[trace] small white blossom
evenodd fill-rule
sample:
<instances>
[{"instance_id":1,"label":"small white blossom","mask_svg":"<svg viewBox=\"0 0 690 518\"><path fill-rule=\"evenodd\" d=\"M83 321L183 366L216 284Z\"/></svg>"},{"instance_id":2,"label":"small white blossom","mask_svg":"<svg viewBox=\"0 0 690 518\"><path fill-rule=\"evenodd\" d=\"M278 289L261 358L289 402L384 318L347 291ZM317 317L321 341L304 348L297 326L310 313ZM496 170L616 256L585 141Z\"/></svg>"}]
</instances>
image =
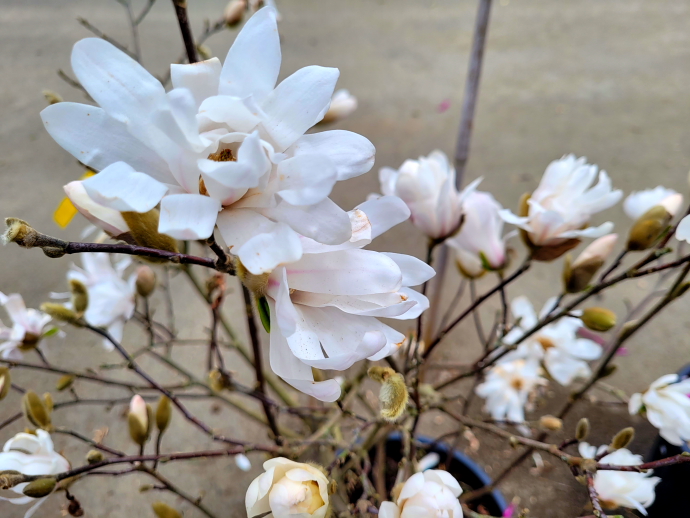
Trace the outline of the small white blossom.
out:
<instances>
[{"instance_id":1,"label":"small white blossom","mask_svg":"<svg viewBox=\"0 0 690 518\"><path fill-rule=\"evenodd\" d=\"M455 182L456 174L446 155L438 149L425 157L421 157L417 160L406 160L398 170L387 167L381 169L379 175L381 190L384 195L398 196L407 204L411 212L411 222L432 239L444 239L458 230L463 210L463 200L474 190L481 180L476 180L466 187L462 192L458 192Z\"/></svg>"},{"instance_id":2,"label":"small white blossom","mask_svg":"<svg viewBox=\"0 0 690 518\"><path fill-rule=\"evenodd\" d=\"M53 475L68 471L70 467L69 462L62 456L54 451L54 447L49 434L42 429L38 429L35 434L19 433L6 442L0 455L0 471L13 470L26 475ZM36 499L23 495L23 490L29 483L22 483L10 489L20 496L8 497L0 496L0 500L4 500L19 505L23 505L33 502L37 502L25 513L25 518L30 518L47 497Z\"/></svg>"},{"instance_id":3,"label":"small white blossom","mask_svg":"<svg viewBox=\"0 0 690 518\"><path fill-rule=\"evenodd\" d=\"M659 429L661 437L678 447L690 440L690 378L680 381L678 374L669 374L661 377L651 384L647 392L632 394L629 403L629 412L634 415L642 411L652 425Z\"/></svg>"},{"instance_id":4,"label":"small white blossom","mask_svg":"<svg viewBox=\"0 0 690 518\"><path fill-rule=\"evenodd\" d=\"M358 107L358 102L356 97L352 95L347 89L341 89L334 93L329 107L324 116L322 121L323 123L334 122L345 118L352 114Z\"/></svg>"},{"instance_id":5,"label":"small white blossom","mask_svg":"<svg viewBox=\"0 0 690 518\"><path fill-rule=\"evenodd\" d=\"M287 518L291 517L300 518L325 518L329 509L328 479L320 470L308 464L294 462L282 457L268 460L263 465L265 472L254 480L250 485L246 494L245 503L247 514L249 518L271 512L274 518Z\"/></svg>"},{"instance_id":6,"label":"small white blossom","mask_svg":"<svg viewBox=\"0 0 690 518\"><path fill-rule=\"evenodd\" d=\"M658 477L652 477L651 469L645 473L629 472L606 470L598 470L594 476L594 487L604 508L610 511L619 507L634 508L642 514L647 515L646 508L652 505L655 499L655 486L662 480ZM611 453L600 459L599 463L620 466L633 466L643 464L642 456L631 453L628 449L622 448ZM593 458L604 453L608 447L604 445L598 449L585 442L579 444L580 455L585 458Z\"/></svg>"},{"instance_id":7,"label":"small white blossom","mask_svg":"<svg viewBox=\"0 0 690 518\"><path fill-rule=\"evenodd\" d=\"M22 351L30 349L36 346L45 331L45 327L52 318L48 315L36 309L27 309L20 294L12 294L8 296L0 292L0 303L6 310L12 322L12 327L7 327L0 321L0 355L6 359L22 359L23 355Z\"/></svg>"},{"instance_id":8,"label":"small white blossom","mask_svg":"<svg viewBox=\"0 0 690 518\"><path fill-rule=\"evenodd\" d=\"M463 512L458 497L463 492L457 480L447 471L431 469L412 475L404 484L395 502L383 502L378 513L380 518L463 518Z\"/></svg>"},{"instance_id":9,"label":"small white blossom","mask_svg":"<svg viewBox=\"0 0 690 518\"><path fill-rule=\"evenodd\" d=\"M683 196L672 189L668 189L662 186L658 186L655 188L641 191L633 192L625 199L623 206L626 215L634 221L636 221L649 210L656 206L663 206L671 216L675 216L682 204L683 200Z\"/></svg>"},{"instance_id":10,"label":"small white blossom","mask_svg":"<svg viewBox=\"0 0 690 518\"><path fill-rule=\"evenodd\" d=\"M235 457L235 463L239 469L246 472L250 470L252 466L250 461L246 455L242 454L237 454Z\"/></svg>"}]
</instances>

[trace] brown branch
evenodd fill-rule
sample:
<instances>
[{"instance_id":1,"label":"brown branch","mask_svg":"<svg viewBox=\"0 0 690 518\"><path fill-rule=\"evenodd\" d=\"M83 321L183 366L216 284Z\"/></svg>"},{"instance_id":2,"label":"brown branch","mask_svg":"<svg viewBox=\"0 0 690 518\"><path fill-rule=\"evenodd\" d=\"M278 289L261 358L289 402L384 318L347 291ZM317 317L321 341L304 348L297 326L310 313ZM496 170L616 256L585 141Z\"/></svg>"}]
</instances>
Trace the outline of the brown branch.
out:
<instances>
[{"instance_id":1,"label":"brown branch","mask_svg":"<svg viewBox=\"0 0 690 518\"><path fill-rule=\"evenodd\" d=\"M585 474L586 477L588 493L593 509L593 513L596 518L607 518L607 516L603 510L599 498L599 496L594 486L594 476L590 471Z\"/></svg>"},{"instance_id":2,"label":"brown branch","mask_svg":"<svg viewBox=\"0 0 690 518\"><path fill-rule=\"evenodd\" d=\"M196 47L189 22L187 11L187 4L186 0L172 0L175 10L184 44L187 57L189 63L195 63L199 61L198 59Z\"/></svg>"}]
</instances>

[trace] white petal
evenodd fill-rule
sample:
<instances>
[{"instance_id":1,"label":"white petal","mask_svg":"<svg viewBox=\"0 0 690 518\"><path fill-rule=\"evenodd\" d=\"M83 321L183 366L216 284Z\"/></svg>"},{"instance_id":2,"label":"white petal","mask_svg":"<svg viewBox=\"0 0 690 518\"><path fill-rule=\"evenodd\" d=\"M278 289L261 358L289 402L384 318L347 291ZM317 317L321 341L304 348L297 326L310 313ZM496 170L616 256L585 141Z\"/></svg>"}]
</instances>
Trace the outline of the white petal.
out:
<instances>
[{"instance_id":1,"label":"white petal","mask_svg":"<svg viewBox=\"0 0 690 518\"><path fill-rule=\"evenodd\" d=\"M436 273L433 268L424 262L417 258L409 255L392 253L385 253L385 255L392 259L399 267L403 275L402 282L402 286L417 286L431 279Z\"/></svg>"},{"instance_id":2,"label":"white petal","mask_svg":"<svg viewBox=\"0 0 690 518\"><path fill-rule=\"evenodd\" d=\"M331 130L302 136L287 150L287 154L297 156L304 154L313 154L326 155L336 167L339 181L355 177L367 172L373 167L375 156L375 149L372 143L363 136L349 131L339 130Z\"/></svg>"},{"instance_id":3,"label":"white petal","mask_svg":"<svg viewBox=\"0 0 690 518\"><path fill-rule=\"evenodd\" d=\"M284 200L293 205L310 205L318 203L329 195L337 180L337 172L335 166L327 157L319 155L309 155L305 154L279 162L277 173L279 177L278 193Z\"/></svg>"},{"instance_id":4,"label":"white petal","mask_svg":"<svg viewBox=\"0 0 690 518\"><path fill-rule=\"evenodd\" d=\"M338 69L315 66L309 66L299 70L281 82L270 94L262 106L265 113L264 127L277 146L276 151L281 152L290 146L310 128L319 121L325 107L329 104L339 73Z\"/></svg>"},{"instance_id":5,"label":"white petal","mask_svg":"<svg viewBox=\"0 0 690 518\"><path fill-rule=\"evenodd\" d=\"M196 102L197 109L204 99L218 94L218 86L222 66L218 58L214 57L208 60L189 64L171 64L170 76L173 88L184 88L190 90Z\"/></svg>"},{"instance_id":6,"label":"white petal","mask_svg":"<svg viewBox=\"0 0 690 518\"><path fill-rule=\"evenodd\" d=\"M78 41L74 46L71 59L72 67L77 78L95 101L112 117L122 122L141 121L166 102L165 90L159 81L152 76L144 67L103 39L97 38L88 38Z\"/></svg>"},{"instance_id":7,"label":"white petal","mask_svg":"<svg viewBox=\"0 0 690 518\"><path fill-rule=\"evenodd\" d=\"M250 108L247 101L240 98L226 95L218 95L204 100L199 107L199 122L203 125L207 121L226 124L236 131L248 133L252 131L260 122L260 118Z\"/></svg>"},{"instance_id":8,"label":"white petal","mask_svg":"<svg viewBox=\"0 0 690 518\"><path fill-rule=\"evenodd\" d=\"M675 236L677 240L683 241L690 242L690 216L685 216L680 222L676 230Z\"/></svg>"},{"instance_id":9,"label":"white petal","mask_svg":"<svg viewBox=\"0 0 690 518\"><path fill-rule=\"evenodd\" d=\"M379 515L378 513L379 518L400 518L400 510L397 505L389 501L385 501L387 502L382 502L379 511Z\"/></svg>"},{"instance_id":10,"label":"white petal","mask_svg":"<svg viewBox=\"0 0 690 518\"><path fill-rule=\"evenodd\" d=\"M84 216L95 225L102 229L112 236L117 236L129 231L129 229L120 212L116 210L105 207L93 201L87 193L81 181L73 181L63 187L67 196L79 211Z\"/></svg>"},{"instance_id":11,"label":"white petal","mask_svg":"<svg viewBox=\"0 0 690 518\"><path fill-rule=\"evenodd\" d=\"M371 238L372 240L398 224L407 220L410 216L410 210L403 200L395 196L384 196L382 197L368 200L356 207L365 213L371 226Z\"/></svg>"},{"instance_id":12,"label":"white petal","mask_svg":"<svg viewBox=\"0 0 690 518\"><path fill-rule=\"evenodd\" d=\"M83 181L82 184L88 196L96 202L108 208L122 212L130 211L143 213L148 211L156 206L167 191L168 187L142 172L137 172L130 166L122 161L110 165L97 174Z\"/></svg>"},{"instance_id":13,"label":"white petal","mask_svg":"<svg viewBox=\"0 0 690 518\"><path fill-rule=\"evenodd\" d=\"M40 114L46 129L56 142L81 162L97 171L101 170L111 164L119 161L126 162L136 170L143 172L164 183L170 183L174 181L167 165L157 154L127 132L127 128L124 124L108 116L105 111L98 107L75 103L61 102L45 108Z\"/></svg>"},{"instance_id":14,"label":"white petal","mask_svg":"<svg viewBox=\"0 0 690 518\"><path fill-rule=\"evenodd\" d=\"M559 237L572 238L579 238L584 237L593 238L597 238L612 232L614 226L612 222L606 222L596 227L588 227L584 229L580 230L575 230L563 232L559 234Z\"/></svg>"},{"instance_id":15,"label":"white petal","mask_svg":"<svg viewBox=\"0 0 690 518\"><path fill-rule=\"evenodd\" d=\"M323 244L334 245L348 241L352 233L349 215L329 198L325 198L321 202L307 206L297 206L281 201L276 207L262 210L262 214L270 218L287 224L301 235Z\"/></svg>"},{"instance_id":16,"label":"white petal","mask_svg":"<svg viewBox=\"0 0 690 518\"><path fill-rule=\"evenodd\" d=\"M192 194L176 194L167 196L161 201L159 226L158 231L177 239L188 240L206 239L212 234L218 213L221 207L220 202L210 197Z\"/></svg>"},{"instance_id":17,"label":"white petal","mask_svg":"<svg viewBox=\"0 0 690 518\"><path fill-rule=\"evenodd\" d=\"M252 95L257 102L262 102L274 88L279 72L281 61L280 41L277 27L275 10L267 7L260 10L250 18L237 36L227 55L220 78L219 94L245 97Z\"/></svg>"}]
</instances>

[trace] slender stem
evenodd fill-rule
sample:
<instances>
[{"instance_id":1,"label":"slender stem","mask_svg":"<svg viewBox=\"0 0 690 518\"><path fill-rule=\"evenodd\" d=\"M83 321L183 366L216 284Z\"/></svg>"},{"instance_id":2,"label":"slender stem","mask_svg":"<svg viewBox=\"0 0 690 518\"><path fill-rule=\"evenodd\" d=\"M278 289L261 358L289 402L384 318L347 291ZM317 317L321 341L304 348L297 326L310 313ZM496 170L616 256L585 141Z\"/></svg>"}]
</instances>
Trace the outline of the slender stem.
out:
<instances>
[{"instance_id":1,"label":"slender stem","mask_svg":"<svg viewBox=\"0 0 690 518\"><path fill-rule=\"evenodd\" d=\"M116 40L110 37L94 26L90 22L84 18L78 16L77 21L88 30L98 37L106 41L120 50L126 54L133 59L138 61L138 58L136 52L132 52L125 46Z\"/></svg>"},{"instance_id":2,"label":"slender stem","mask_svg":"<svg viewBox=\"0 0 690 518\"><path fill-rule=\"evenodd\" d=\"M480 342L486 347L487 343L479 311L478 305L475 304L477 300L476 285L474 280L470 280L470 291L472 310L472 314L475 325L478 338ZM503 295L503 291L501 288L501 292Z\"/></svg>"},{"instance_id":3,"label":"slender stem","mask_svg":"<svg viewBox=\"0 0 690 518\"><path fill-rule=\"evenodd\" d=\"M454 297L448 307L440 322L440 329L443 329L446 325L457 305L462 297L464 293L465 288L467 284L467 280L464 276L462 278L457 291Z\"/></svg>"},{"instance_id":4,"label":"slender stem","mask_svg":"<svg viewBox=\"0 0 690 518\"><path fill-rule=\"evenodd\" d=\"M182 37L184 42L185 50L187 54L188 63L196 63L198 59L196 47L189 22L187 12L187 4L186 0L172 0L174 5Z\"/></svg>"},{"instance_id":5,"label":"slender stem","mask_svg":"<svg viewBox=\"0 0 690 518\"><path fill-rule=\"evenodd\" d=\"M602 274L599 279L598 283L604 282L609 275L620 265L623 259L626 255L628 251L625 249L621 251L609 268L606 269Z\"/></svg>"},{"instance_id":6,"label":"slender stem","mask_svg":"<svg viewBox=\"0 0 690 518\"><path fill-rule=\"evenodd\" d=\"M590 471L585 474L586 478L588 493L592 505L594 516L597 518L607 518L607 516L604 512L601 505L598 494L594 486L594 476Z\"/></svg>"}]
</instances>

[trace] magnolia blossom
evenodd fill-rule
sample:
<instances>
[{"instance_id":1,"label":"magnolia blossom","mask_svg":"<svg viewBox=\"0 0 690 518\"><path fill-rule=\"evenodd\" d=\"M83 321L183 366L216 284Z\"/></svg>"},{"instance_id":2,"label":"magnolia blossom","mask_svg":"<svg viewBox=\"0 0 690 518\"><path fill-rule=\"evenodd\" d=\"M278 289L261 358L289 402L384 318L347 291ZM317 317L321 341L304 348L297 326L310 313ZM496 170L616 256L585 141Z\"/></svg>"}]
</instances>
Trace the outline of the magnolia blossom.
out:
<instances>
[{"instance_id":1,"label":"magnolia blossom","mask_svg":"<svg viewBox=\"0 0 690 518\"><path fill-rule=\"evenodd\" d=\"M633 415L643 411L650 423L659 429L661 437L678 447L690 441L690 378L680 381L678 374L669 374L661 377L651 384L648 390L642 394L638 393L632 395L629 404L629 411Z\"/></svg>"},{"instance_id":2,"label":"magnolia blossom","mask_svg":"<svg viewBox=\"0 0 690 518\"><path fill-rule=\"evenodd\" d=\"M509 235L503 237L503 229L504 221L500 216L501 206L490 193L475 191L469 193L463 203L464 220L459 232L445 242L456 251L456 260L461 271L470 278L480 277L487 269L494 270L501 270L506 264L507 259L505 242Z\"/></svg>"},{"instance_id":3,"label":"magnolia blossom","mask_svg":"<svg viewBox=\"0 0 690 518\"><path fill-rule=\"evenodd\" d=\"M501 216L508 222L516 225L525 230L530 244L536 247L563 247L563 252L576 245L579 239L585 237L599 237L610 232L614 225L609 221L597 227L588 226L591 216L614 205L622 198L622 190L612 190L610 179L604 170L599 172L596 165L587 164L585 157L577 158L571 154L549 164L536 190L531 194L519 217L506 209L501 212ZM591 185L598 176L597 185Z\"/></svg>"},{"instance_id":4,"label":"magnolia blossom","mask_svg":"<svg viewBox=\"0 0 690 518\"><path fill-rule=\"evenodd\" d=\"M641 191L633 192L625 199L623 206L625 212L627 216L636 221L648 211L654 207L659 206L663 206L671 216L675 215L681 207L683 200L683 196L672 189L668 189L662 186L657 186L656 188Z\"/></svg>"},{"instance_id":5,"label":"magnolia blossom","mask_svg":"<svg viewBox=\"0 0 690 518\"><path fill-rule=\"evenodd\" d=\"M363 359L378 360L395 353L406 338L403 334L378 321L376 317L415 319L429 306L427 298L409 287L421 284L434 275L433 268L412 256L363 250L374 238L409 217L409 210L399 198L387 196L366 201L349 213L352 223L352 239L336 246L324 245L305 237L301 238L304 254L300 260L276 268L268 277L266 289L271 315L270 343L271 347L270 360L273 371L297 389L323 401L337 401L341 391L339 383L335 379L319 382L313 381L312 368L344 370Z\"/></svg>"},{"instance_id":6,"label":"magnolia blossom","mask_svg":"<svg viewBox=\"0 0 690 518\"><path fill-rule=\"evenodd\" d=\"M605 470L598 470L594 477L594 486L602 505L606 509L615 509L619 507L625 507L637 509L643 515L647 515L646 508L652 505L655 499L655 486L662 480L658 477L652 477L652 469L644 473ZM631 453L628 449L621 448L599 459L599 463L620 466L631 466L643 464L642 456ZM603 445L599 449L584 442L579 444L580 455L584 458L595 458L607 451L608 445Z\"/></svg>"},{"instance_id":7,"label":"magnolia blossom","mask_svg":"<svg viewBox=\"0 0 690 518\"><path fill-rule=\"evenodd\" d=\"M329 509L328 479L321 470L309 464L299 463L281 457L268 460L263 465L265 472L254 480L250 485L247 491L245 501L247 514L249 518L269 513L276 518L285 518L293 516L297 518L325 518Z\"/></svg>"},{"instance_id":8,"label":"magnolia blossom","mask_svg":"<svg viewBox=\"0 0 690 518\"><path fill-rule=\"evenodd\" d=\"M358 102L356 97L352 95L347 89L341 89L334 93L329 107L323 118L322 122L325 123L332 122L346 118L356 110L358 106Z\"/></svg>"},{"instance_id":9,"label":"magnolia blossom","mask_svg":"<svg viewBox=\"0 0 690 518\"><path fill-rule=\"evenodd\" d=\"M507 354L502 361L510 361L516 358L527 358L542 362L549 375L561 385L568 385L578 378L590 376L591 371L587 361L598 359L602 352L601 346L592 340L579 337L578 332L584 325L579 318L563 317L553 323L545 326L522 342L515 351ZM505 336L504 342L508 344L516 343L529 330L537 324L539 320L532 305L525 296L514 298L511 305L511 311L517 323ZM554 299L550 299L544 306L540 318L544 318L554 308Z\"/></svg>"},{"instance_id":10,"label":"magnolia blossom","mask_svg":"<svg viewBox=\"0 0 690 518\"><path fill-rule=\"evenodd\" d=\"M457 480L448 472L441 470L427 470L413 475L404 483L396 502L383 502L379 511L379 518L463 518L463 512L458 497L463 492Z\"/></svg>"},{"instance_id":11,"label":"magnolia blossom","mask_svg":"<svg viewBox=\"0 0 690 518\"><path fill-rule=\"evenodd\" d=\"M267 7L257 12L240 31L223 65L216 57L199 63L171 65L172 90L166 93L162 84L134 60L102 39L90 38L79 41L72 51L72 68L79 81L101 107L63 102L48 107L41 113L46 128L57 143L99 174L66 187L67 194L85 216L115 236L128 230L120 212L147 212L160 204L159 232L178 239L207 239L217 225L225 241L253 274L269 272L279 264L301 258L299 234L324 244L338 244L350 238L349 216L327 197L336 182L363 174L372 168L375 151L368 139L351 132L337 130L305 135L326 114L339 73L337 69L314 66L302 68L275 86L282 58L274 8Z\"/></svg>"},{"instance_id":12,"label":"magnolia blossom","mask_svg":"<svg viewBox=\"0 0 690 518\"><path fill-rule=\"evenodd\" d=\"M27 309L20 294L12 294L8 296L0 292L0 302L4 307L12 321L12 327L7 327L0 321L0 354L3 358L20 360L23 356L23 352L35 348L44 333L45 327L52 318L48 315L36 309Z\"/></svg>"},{"instance_id":13,"label":"magnolia blossom","mask_svg":"<svg viewBox=\"0 0 690 518\"><path fill-rule=\"evenodd\" d=\"M67 275L68 279L74 279L80 281L87 287L89 300L87 309L84 316L87 322L93 326L106 328L112 337L117 341L122 341L125 323L133 315L135 308L136 286L136 274L132 274L126 281L123 277L124 271L131 263L131 259L127 257L121 260L113 266L110 259L110 255L105 253L82 254L83 269L73 265ZM104 347L109 350L113 349L112 343L108 340L103 340Z\"/></svg>"},{"instance_id":14,"label":"magnolia blossom","mask_svg":"<svg viewBox=\"0 0 690 518\"><path fill-rule=\"evenodd\" d=\"M409 206L411 213L411 221L428 236L434 239L444 239L458 230L463 212L463 200L474 190L481 180L475 180L461 192L456 189L455 171L443 151L436 150L426 157L421 157L417 160L406 160L398 170L387 167L380 169L379 176L382 193L399 197Z\"/></svg>"},{"instance_id":15,"label":"magnolia blossom","mask_svg":"<svg viewBox=\"0 0 690 518\"><path fill-rule=\"evenodd\" d=\"M546 384L547 380L540 375L542 370L538 362L533 359L517 359L502 362L489 369L484 382L478 385L475 391L477 395L485 399L484 409L496 420L506 420L516 423L521 423L525 421L525 409L533 392L539 387Z\"/></svg>"},{"instance_id":16,"label":"magnolia blossom","mask_svg":"<svg viewBox=\"0 0 690 518\"><path fill-rule=\"evenodd\" d=\"M53 475L70 470L70 464L64 457L54 451L54 447L49 434L41 429L36 429L36 435L27 433L19 433L6 442L0 455L0 471L11 470L27 475ZM25 518L30 518L47 497L36 499L23 495L23 490L29 483L22 483L10 489L20 496L8 497L0 496L0 500L4 500L16 504L22 505L32 502L36 502L34 506L25 514Z\"/></svg>"}]
</instances>

